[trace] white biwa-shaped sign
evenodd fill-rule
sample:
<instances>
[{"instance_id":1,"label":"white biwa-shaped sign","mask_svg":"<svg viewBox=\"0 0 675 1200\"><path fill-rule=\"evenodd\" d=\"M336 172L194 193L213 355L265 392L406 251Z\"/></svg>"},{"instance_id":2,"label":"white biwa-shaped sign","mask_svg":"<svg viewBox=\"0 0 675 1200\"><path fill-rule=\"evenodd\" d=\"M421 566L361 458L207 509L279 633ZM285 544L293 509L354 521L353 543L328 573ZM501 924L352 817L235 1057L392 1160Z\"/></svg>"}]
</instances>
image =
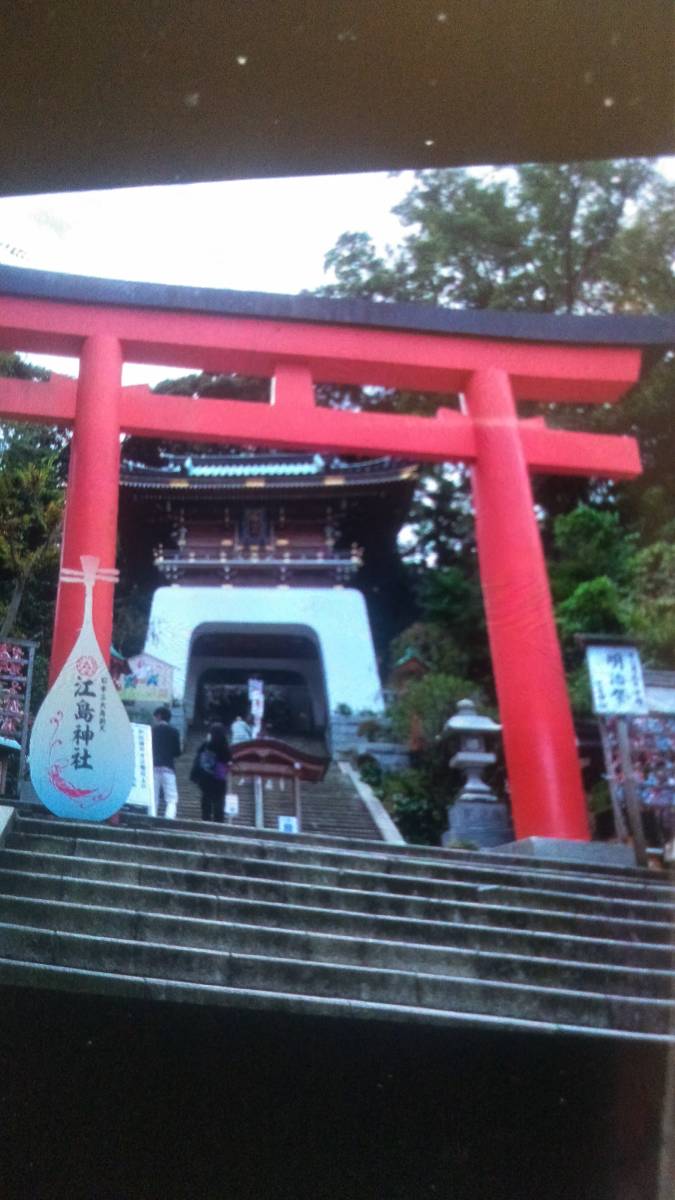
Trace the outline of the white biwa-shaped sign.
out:
<instances>
[{"instance_id":1,"label":"white biwa-shaped sign","mask_svg":"<svg viewBox=\"0 0 675 1200\"><path fill-rule=\"evenodd\" d=\"M62 583L83 583L85 591L83 625L71 653L40 708L34 722L30 745L30 775L35 792L49 810L61 817L102 821L117 812L127 800L134 781L134 749L132 729L111 677L93 628L93 592L97 580L113 581L118 573L112 570L98 570L99 558L83 555L81 572L64 569L61 574Z\"/></svg>"}]
</instances>

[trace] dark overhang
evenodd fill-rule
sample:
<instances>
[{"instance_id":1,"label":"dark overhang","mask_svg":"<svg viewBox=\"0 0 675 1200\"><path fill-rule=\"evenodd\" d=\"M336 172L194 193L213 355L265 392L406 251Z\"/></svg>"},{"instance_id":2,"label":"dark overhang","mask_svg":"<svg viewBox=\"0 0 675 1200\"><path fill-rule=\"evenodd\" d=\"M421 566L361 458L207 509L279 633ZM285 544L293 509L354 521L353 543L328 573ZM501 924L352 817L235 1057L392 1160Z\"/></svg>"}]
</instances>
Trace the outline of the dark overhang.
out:
<instances>
[{"instance_id":1,"label":"dark overhang","mask_svg":"<svg viewBox=\"0 0 675 1200\"><path fill-rule=\"evenodd\" d=\"M626 346L639 347L652 352L651 357L675 345L675 313L659 316L626 315L588 316L538 314L489 310L456 310L432 305L331 299L302 295L285 295L103 279L25 269L0 265L0 295L85 304L163 310L170 312L192 312L221 316L373 328L415 333L470 336L475 338L585 345Z\"/></svg>"},{"instance_id":2,"label":"dark overhang","mask_svg":"<svg viewBox=\"0 0 675 1200\"><path fill-rule=\"evenodd\" d=\"M475 0L165 0L16 0L3 6L0 93L2 160L0 191L8 194L207 180L441 166L666 154L673 150L673 6L665 0L519 0L500 3Z\"/></svg>"}]
</instances>

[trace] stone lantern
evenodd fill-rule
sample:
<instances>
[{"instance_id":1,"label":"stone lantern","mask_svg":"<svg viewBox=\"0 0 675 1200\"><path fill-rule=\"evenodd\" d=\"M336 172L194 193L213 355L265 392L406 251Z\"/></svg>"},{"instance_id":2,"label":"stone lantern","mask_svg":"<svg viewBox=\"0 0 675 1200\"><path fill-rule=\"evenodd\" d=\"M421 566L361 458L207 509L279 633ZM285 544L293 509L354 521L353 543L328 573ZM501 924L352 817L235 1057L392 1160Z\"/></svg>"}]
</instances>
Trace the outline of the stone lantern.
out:
<instances>
[{"instance_id":1,"label":"stone lantern","mask_svg":"<svg viewBox=\"0 0 675 1200\"><path fill-rule=\"evenodd\" d=\"M508 806L499 800L482 778L484 770L496 762L496 754L488 748L488 742L501 732L501 726L488 717L478 714L473 701L466 699L458 702L457 711L446 723L445 730L459 736L459 748L450 761L450 766L462 770L466 776L466 781L454 804L448 807L448 827L442 836L442 843L469 842L481 847L497 846L512 841L513 835Z\"/></svg>"}]
</instances>

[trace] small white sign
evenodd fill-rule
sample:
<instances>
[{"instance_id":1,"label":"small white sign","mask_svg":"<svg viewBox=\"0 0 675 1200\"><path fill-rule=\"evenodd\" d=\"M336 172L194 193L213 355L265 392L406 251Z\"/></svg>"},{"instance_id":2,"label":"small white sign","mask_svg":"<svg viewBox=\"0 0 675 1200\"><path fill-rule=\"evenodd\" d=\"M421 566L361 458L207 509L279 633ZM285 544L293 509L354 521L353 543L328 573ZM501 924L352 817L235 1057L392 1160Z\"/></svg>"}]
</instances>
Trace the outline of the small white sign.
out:
<instances>
[{"instance_id":1,"label":"small white sign","mask_svg":"<svg viewBox=\"0 0 675 1200\"><path fill-rule=\"evenodd\" d=\"M589 646L586 651L595 713L599 715L646 715L649 710L646 698L641 661L636 647L609 646Z\"/></svg>"},{"instance_id":2,"label":"small white sign","mask_svg":"<svg viewBox=\"0 0 675 1200\"><path fill-rule=\"evenodd\" d=\"M156 815L153 768L152 735L151 726L131 722L131 728L133 737L134 757L134 782L126 803L144 808L151 817Z\"/></svg>"},{"instance_id":3,"label":"small white sign","mask_svg":"<svg viewBox=\"0 0 675 1200\"><path fill-rule=\"evenodd\" d=\"M297 817L293 816L286 816L280 815L278 818L278 832L295 834L299 832L298 821Z\"/></svg>"},{"instance_id":4,"label":"small white sign","mask_svg":"<svg viewBox=\"0 0 675 1200\"><path fill-rule=\"evenodd\" d=\"M248 683L248 692L250 709L253 720L252 727L253 737L257 739L260 735L265 707L264 688L264 684L263 680L256 678L249 678Z\"/></svg>"},{"instance_id":5,"label":"small white sign","mask_svg":"<svg viewBox=\"0 0 675 1200\"><path fill-rule=\"evenodd\" d=\"M238 794L231 793L233 794L226 794L225 799L225 814L228 816L239 816L239 798Z\"/></svg>"}]
</instances>

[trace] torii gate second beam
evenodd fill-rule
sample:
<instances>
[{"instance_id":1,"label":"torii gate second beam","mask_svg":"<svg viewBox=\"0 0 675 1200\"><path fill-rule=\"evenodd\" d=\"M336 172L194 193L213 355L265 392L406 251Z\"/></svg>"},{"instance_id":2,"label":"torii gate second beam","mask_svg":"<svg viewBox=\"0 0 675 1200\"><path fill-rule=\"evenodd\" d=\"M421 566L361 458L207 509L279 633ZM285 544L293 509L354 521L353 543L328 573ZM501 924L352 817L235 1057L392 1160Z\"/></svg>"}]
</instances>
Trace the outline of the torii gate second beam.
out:
<instances>
[{"instance_id":1,"label":"torii gate second beam","mask_svg":"<svg viewBox=\"0 0 675 1200\"><path fill-rule=\"evenodd\" d=\"M315 449L357 454L382 453L425 461L471 463L478 553L517 835L588 838L588 823L563 668L528 472L533 471L630 478L641 471L635 440L549 430L541 420L519 420L516 409L518 398L573 403L615 401L638 377L641 358L638 348L603 344L593 319L573 319L560 343L560 322L534 319L534 338L463 335L454 329L463 315L443 314L447 329L438 328L437 310L408 306L360 305L350 321L341 302L316 303L294 299L258 296L267 309L251 318L249 297L240 298L241 311L231 316L237 293L198 293L201 311L175 311L188 305L168 301L161 287L75 280L76 300L6 296L2 304L0 342L12 349L80 354L79 382L53 377L49 385L0 380L0 411L13 418L74 425L61 566L76 567L82 554L97 554L104 567L115 563L120 431L149 437ZM146 388L121 388L122 360L181 364L216 372L239 371L269 376L273 383L271 404L156 396ZM464 412L441 409L436 418L334 411L315 406L314 385L322 380L464 393ZM75 639L80 614L67 588L59 588L51 669L58 671ZM101 585L94 619L102 648L111 642L113 588ZM101 290L115 294L115 287L127 289L114 303L101 303ZM436 316L432 333L420 328L420 314ZM142 292L142 306L126 303L130 288ZM205 296L211 310L218 296L226 312L204 312ZM40 273L3 270L22 279Z\"/></svg>"}]
</instances>

